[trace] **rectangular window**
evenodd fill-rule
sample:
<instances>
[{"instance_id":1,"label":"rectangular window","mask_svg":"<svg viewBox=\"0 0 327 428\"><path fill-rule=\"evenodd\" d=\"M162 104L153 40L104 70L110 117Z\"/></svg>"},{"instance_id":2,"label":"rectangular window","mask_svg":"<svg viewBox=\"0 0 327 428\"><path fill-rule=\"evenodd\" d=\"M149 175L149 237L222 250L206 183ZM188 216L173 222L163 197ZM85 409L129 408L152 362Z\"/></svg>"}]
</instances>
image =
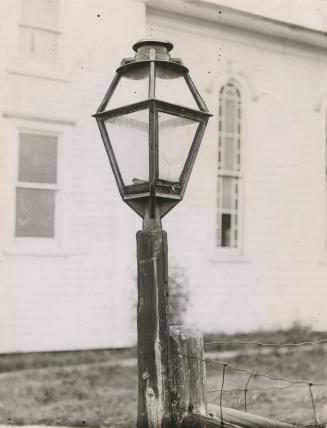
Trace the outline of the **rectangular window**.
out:
<instances>
[{"instance_id":1,"label":"rectangular window","mask_svg":"<svg viewBox=\"0 0 327 428\"><path fill-rule=\"evenodd\" d=\"M21 238L31 237L38 238L55 238L56 232L56 197L59 190L58 183L58 136L42 135L22 132L19 134L18 179L16 187L16 207L15 230L15 236Z\"/></svg>"},{"instance_id":2,"label":"rectangular window","mask_svg":"<svg viewBox=\"0 0 327 428\"><path fill-rule=\"evenodd\" d=\"M51 64L55 64L59 62L59 45L61 34L59 23L60 0L21 0L21 9L20 26L19 43L20 55L24 61L35 62L39 62Z\"/></svg>"}]
</instances>

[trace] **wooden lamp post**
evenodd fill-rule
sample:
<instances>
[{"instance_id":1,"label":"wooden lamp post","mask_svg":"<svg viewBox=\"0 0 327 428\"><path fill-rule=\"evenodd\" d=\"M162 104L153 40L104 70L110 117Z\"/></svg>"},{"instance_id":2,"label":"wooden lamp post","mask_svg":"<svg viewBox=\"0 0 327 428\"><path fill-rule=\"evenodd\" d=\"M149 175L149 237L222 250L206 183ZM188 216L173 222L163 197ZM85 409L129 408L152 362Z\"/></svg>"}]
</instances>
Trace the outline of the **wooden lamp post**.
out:
<instances>
[{"instance_id":1,"label":"wooden lamp post","mask_svg":"<svg viewBox=\"0 0 327 428\"><path fill-rule=\"evenodd\" d=\"M170 58L170 52L173 46L170 42L157 40L141 40L134 45L135 58L124 58L95 116L122 199L143 218L143 229L137 233L138 291L138 389L139 395L137 424L139 428L158 428L171 427L169 330L168 321L168 282L167 235L161 226L161 218L171 210L183 197L200 144L210 115L204 102L195 87L186 68L179 59Z\"/></svg>"}]
</instances>

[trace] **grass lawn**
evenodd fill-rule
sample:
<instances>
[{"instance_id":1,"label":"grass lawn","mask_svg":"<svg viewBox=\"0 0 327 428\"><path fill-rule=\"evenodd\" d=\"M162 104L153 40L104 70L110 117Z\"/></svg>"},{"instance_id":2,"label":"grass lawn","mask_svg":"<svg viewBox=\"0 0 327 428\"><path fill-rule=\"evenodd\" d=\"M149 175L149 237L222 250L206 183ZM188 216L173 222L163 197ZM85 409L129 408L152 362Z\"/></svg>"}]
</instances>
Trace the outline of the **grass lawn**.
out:
<instances>
[{"instance_id":1,"label":"grass lawn","mask_svg":"<svg viewBox=\"0 0 327 428\"><path fill-rule=\"evenodd\" d=\"M36 424L123 428L135 426L137 399L137 375L135 361L135 349L127 350L108 350L73 352L6 355L0 356L0 424ZM320 344L306 349L297 349L287 353L284 349L267 354L263 353L256 366L256 371L278 377L307 380L322 383L327 380L327 349ZM294 388L257 391L249 391L247 397L248 411L286 421L313 425L313 413L308 386L303 388ZM252 370L257 354L255 347L243 346L208 346L206 348L208 352L207 357L222 362L228 362L234 366ZM289 342L320 339L324 336L303 329L299 329L295 338L293 329L287 332L270 332L247 335L236 335L239 340L258 340L266 342ZM207 362L207 391L221 389L222 371L220 366ZM327 387L313 387L317 412L322 421L327 421ZM224 389L244 388L249 375L231 370L227 368ZM244 394L239 392L226 392L223 396L223 405L244 409ZM256 388L282 387L289 384L254 377L248 386L249 389ZM208 402L219 404L219 392L208 392ZM221 336L209 336L206 341L219 340L235 340L236 336L231 337Z\"/></svg>"}]
</instances>

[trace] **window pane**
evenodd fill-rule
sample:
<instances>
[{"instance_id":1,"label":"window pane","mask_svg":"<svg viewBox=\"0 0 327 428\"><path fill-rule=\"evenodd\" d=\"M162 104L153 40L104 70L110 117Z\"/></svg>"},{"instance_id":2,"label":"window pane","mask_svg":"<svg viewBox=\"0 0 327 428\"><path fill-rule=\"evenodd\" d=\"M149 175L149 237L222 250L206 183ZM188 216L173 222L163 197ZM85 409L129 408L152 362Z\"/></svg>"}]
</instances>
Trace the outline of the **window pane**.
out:
<instances>
[{"instance_id":1,"label":"window pane","mask_svg":"<svg viewBox=\"0 0 327 428\"><path fill-rule=\"evenodd\" d=\"M148 149L149 129L149 110L145 109L125 115L107 119L105 123L117 162L125 185L137 184L141 182L148 182L149 178L149 153Z\"/></svg>"},{"instance_id":2,"label":"window pane","mask_svg":"<svg viewBox=\"0 0 327 428\"><path fill-rule=\"evenodd\" d=\"M225 131L231 133L235 132L235 128L237 117L236 118L237 112L237 104L235 100L227 99L226 98L225 105Z\"/></svg>"},{"instance_id":3,"label":"window pane","mask_svg":"<svg viewBox=\"0 0 327 428\"><path fill-rule=\"evenodd\" d=\"M58 27L59 21L59 0L21 0L21 19L22 23L26 24L30 24L39 25L45 27Z\"/></svg>"},{"instance_id":4,"label":"window pane","mask_svg":"<svg viewBox=\"0 0 327 428\"><path fill-rule=\"evenodd\" d=\"M230 247L232 246L231 227L231 214L222 214L222 221L221 240L221 246L224 247Z\"/></svg>"},{"instance_id":5,"label":"window pane","mask_svg":"<svg viewBox=\"0 0 327 428\"><path fill-rule=\"evenodd\" d=\"M125 72L120 79L111 98L108 103L108 109L112 109L142 101L148 99L149 89L149 65L145 65L143 66L128 72Z\"/></svg>"},{"instance_id":6,"label":"window pane","mask_svg":"<svg viewBox=\"0 0 327 428\"><path fill-rule=\"evenodd\" d=\"M16 188L16 231L15 235L18 237L42 237L53 238L55 233L55 191L51 190L46 190L23 188Z\"/></svg>"},{"instance_id":7,"label":"window pane","mask_svg":"<svg viewBox=\"0 0 327 428\"><path fill-rule=\"evenodd\" d=\"M225 151L224 162L224 169L227 170L233 170L234 168L234 157L235 143L233 138L228 138L227 136L224 140L225 142L224 147Z\"/></svg>"},{"instance_id":8,"label":"window pane","mask_svg":"<svg viewBox=\"0 0 327 428\"><path fill-rule=\"evenodd\" d=\"M166 180L172 182L178 182L179 180L198 127L199 123L196 121L171 115L166 113L158 112L159 134L159 179Z\"/></svg>"},{"instance_id":9,"label":"window pane","mask_svg":"<svg viewBox=\"0 0 327 428\"><path fill-rule=\"evenodd\" d=\"M57 137L51 136L27 134L28 133L20 133L19 150L19 173L18 175L19 181L27 182L48 183L57 183Z\"/></svg>"},{"instance_id":10,"label":"window pane","mask_svg":"<svg viewBox=\"0 0 327 428\"><path fill-rule=\"evenodd\" d=\"M233 178L229 177L223 177L222 180L222 209L227 210L233 209L232 208L232 184Z\"/></svg>"},{"instance_id":11,"label":"window pane","mask_svg":"<svg viewBox=\"0 0 327 428\"><path fill-rule=\"evenodd\" d=\"M155 97L160 100L194 109L199 110L199 108L192 94L184 77L167 67L156 65L156 80Z\"/></svg>"}]
</instances>

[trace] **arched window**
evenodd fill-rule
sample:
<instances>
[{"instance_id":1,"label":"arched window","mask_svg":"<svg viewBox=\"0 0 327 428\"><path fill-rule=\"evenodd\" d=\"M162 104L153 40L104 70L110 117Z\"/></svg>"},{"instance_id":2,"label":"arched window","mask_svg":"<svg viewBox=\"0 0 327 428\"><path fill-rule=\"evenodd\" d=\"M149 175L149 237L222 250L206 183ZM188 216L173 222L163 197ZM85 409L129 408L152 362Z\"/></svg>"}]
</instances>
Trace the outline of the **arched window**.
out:
<instances>
[{"instance_id":1,"label":"arched window","mask_svg":"<svg viewBox=\"0 0 327 428\"><path fill-rule=\"evenodd\" d=\"M220 91L219 97L218 162L218 186L217 209L217 226L216 243L217 247L237 248L240 244L240 235L239 231L240 215L240 190L241 168L241 97L240 92L236 84L232 80L223 86Z\"/></svg>"}]
</instances>

